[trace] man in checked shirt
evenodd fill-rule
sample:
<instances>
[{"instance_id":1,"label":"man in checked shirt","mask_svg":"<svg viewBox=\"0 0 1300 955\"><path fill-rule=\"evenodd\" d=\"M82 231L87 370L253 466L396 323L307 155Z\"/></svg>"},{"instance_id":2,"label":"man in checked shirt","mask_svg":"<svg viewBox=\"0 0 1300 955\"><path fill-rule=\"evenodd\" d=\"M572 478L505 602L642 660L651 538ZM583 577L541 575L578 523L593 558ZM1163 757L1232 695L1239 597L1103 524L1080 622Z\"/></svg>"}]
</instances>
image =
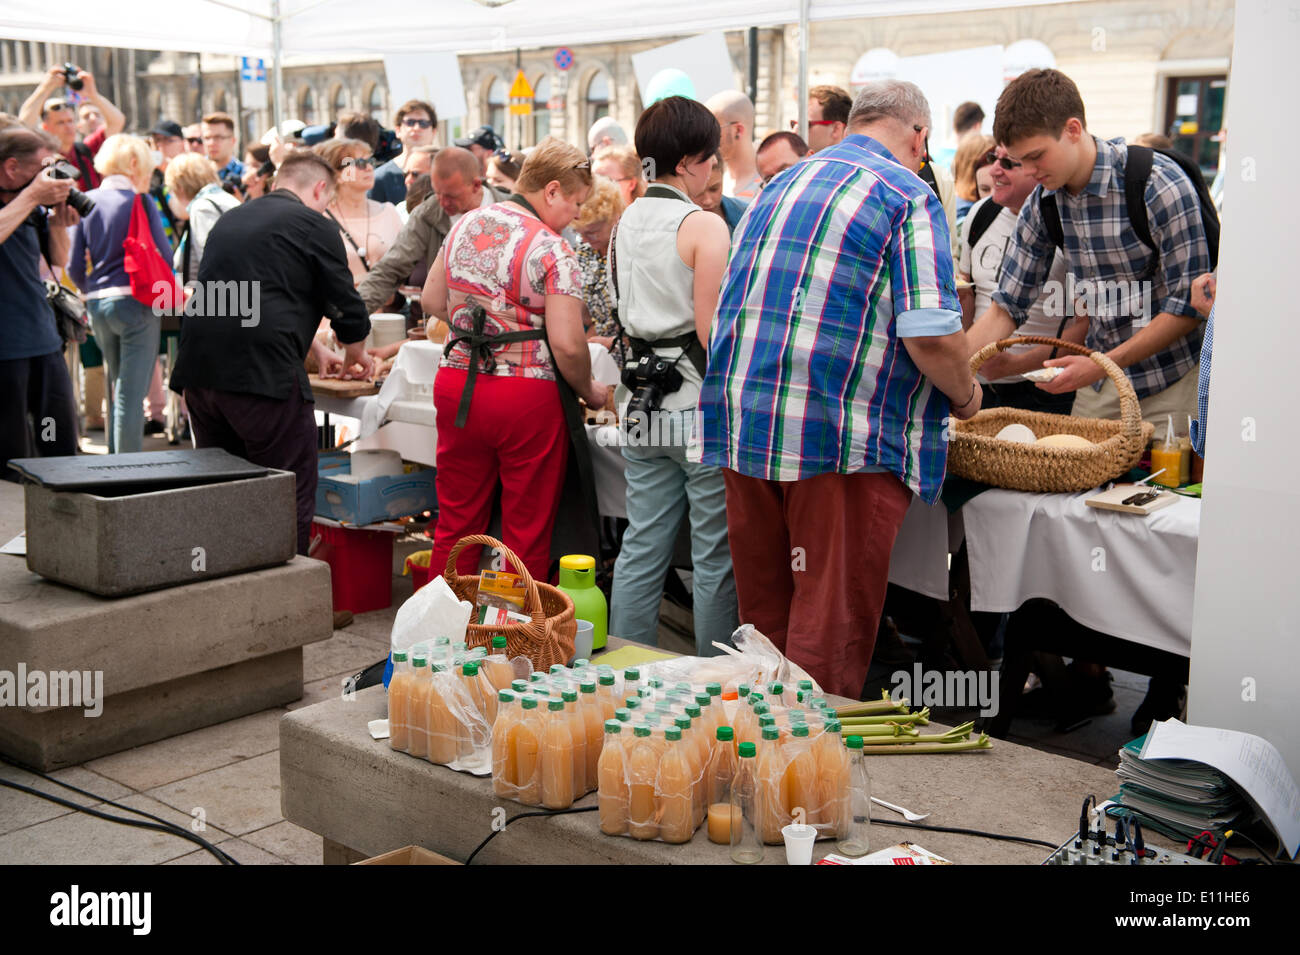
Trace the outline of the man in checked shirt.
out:
<instances>
[{"instance_id":1,"label":"man in checked shirt","mask_svg":"<svg viewBox=\"0 0 1300 955\"><path fill-rule=\"evenodd\" d=\"M1083 103L1075 83L1057 70L1030 70L1009 83L997 102L993 134L1012 160L1019 161L1038 184L1024 204L993 301L972 327L967 338L974 349L1013 334L1041 293L1056 291L1045 288L1054 255L1065 255L1070 273L1056 300L1081 299L1090 320L1087 346L1105 354L1125 371L1140 400L1143 418L1159 423L1171 412L1177 424L1197 414L1197 378L1204 322L1191 304L1192 281L1211 267L1196 188L1173 160L1155 152L1144 193L1154 250L1142 243L1130 224L1125 203L1124 179L1128 148L1121 139L1106 141L1087 132ZM1102 418L1119 417L1118 391L1100 366L1083 356L1064 356L1043 363L1064 369L1054 380L1037 386L1053 394L1075 392L1073 415ZM1054 196L1065 243L1058 249L1049 234L1042 211L1043 196ZM991 379L999 374L1000 355L981 369Z\"/></svg>"}]
</instances>

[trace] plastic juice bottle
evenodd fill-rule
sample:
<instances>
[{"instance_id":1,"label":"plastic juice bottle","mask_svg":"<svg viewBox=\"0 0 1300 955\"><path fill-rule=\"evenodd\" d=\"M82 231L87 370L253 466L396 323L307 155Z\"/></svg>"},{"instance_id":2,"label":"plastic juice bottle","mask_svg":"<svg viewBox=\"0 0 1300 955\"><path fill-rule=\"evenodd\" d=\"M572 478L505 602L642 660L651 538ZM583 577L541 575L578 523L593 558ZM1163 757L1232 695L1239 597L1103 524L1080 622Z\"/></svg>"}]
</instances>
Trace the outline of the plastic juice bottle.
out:
<instances>
[{"instance_id":1,"label":"plastic juice bottle","mask_svg":"<svg viewBox=\"0 0 1300 955\"><path fill-rule=\"evenodd\" d=\"M392 655L394 667L394 672L388 687L388 707L390 730L390 748L401 751L407 751L409 747L409 730L407 708L407 702L411 686L412 674L406 651L394 651Z\"/></svg>"},{"instance_id":2,"label":"plastic juice bottle","mask_svg":"<svg viewBox=\"0 0 1300 955\"><path fill-rule=\"evenodd\" d=\"M689 716L678 716L673 719L673 727L680 731L682 739L682 748L687 758L691 781L692 803L692 818L702 822L705 809L704 800L704 768L707 762L707 755L702 756L697 743L697 732Z\"/></svg>"},{"instance_id":3,"label":"plastic juice bottle","mask_svg":"<svg viewBox=\"0 0 1300 955\"><path fill-rule=\"evenodd\" d=\"M585 722L579 710L576 691L566 689L562 693L563 715L567 723L571 738L571 766L573 798L578 798L587 792L587 739Z\"/></svg>"},{"instance_id":4,"label":"plastic juice bottle","mask_svg":"<svg viewBox=\"0 0 1300 955\"><path fill-rule=\"evenodd\" d=\"M619 707L614 712L614 718L621 723L628 724L631 722L631 710L625 707Z\"/></svg>"},{"instance_id":5,"label":"plastic juice bottle","mask_svg":"<svg viewBox=\"0 0 1300 955\"><path fill-rule=\"evenodd\" d=\"M766 698L770 699L773 705L788 705L788 701L784 697L784 687L782 683L777 682L773 682L768 685L767 696Z\"/></svg>"},{"instance_id":6,"label":"plastic juice bottle","mask_svg":"<svg viewBox=\"0 0 1300 955\"><path fill-rule=\"evenodd\" d=\"M501 690L498 694L498 709L497 718L492 727L492 750L493 758L492 769L493 789L497 796L513 798L516 794L518 784L517 755L510 744L517 716L516 697L510 690Z\"/></svg>"},{"instance_id":7,"label":"plastic juice bottle","mask_svg":"<svg viewBox=\"0 0 1300 955\"><path fill-rule=\"evenodd\" d=\"M623 693L624 697L635 696L636 692L640 685L640 671L636 668L627 668L623 671L624 685Z\"/></svg>"},{"instance_id":8,"label":"plastic juice bottle","mask_svg":"<svg viewBox=\"0 0 1300 955\"><path fill-rule=\"evenodd\" d=\"M479 663L474 661L468 661L461 666L461 674L475 707L479 713L483 715L489 727L494 723L496 715L496 691L481 672Z\"/></svg>"},{"instance_id":9,"label":"plastic juice bottle","mask_svg":"<svg viewBox=\"0 0 1300 955\"><path fill-rule=\"evenodd\" d=\"M655 784L659 763L659 754L651 739L651 727L642 724L634 727L634 744L627 760L629 785L628 832L634 839L653 840L658 834L655 810Z\"/></svg>"},{"instance_id":10,"label":"plastic juice bottle","mask_svg":"<svg viewBox=\"0 0 1300 955\"><path fill-rule=\"evenodd\" d=\"M748 696L751 691L751 686L747 683L740 683L737 688L738 700L742 703L748 702Z\"/></svg>"},{"instance_id":11,"label":"plastic juice bottle","mask_svg":"<svg viewBox=\"0 0 1300 955\"><path fill-rule=\"evenodd\" d=\"M838 851L846 856L855 857L865 855L869 852L869 830L870 782L864 757L862 736L852 735L845 740L851 762L849 770L847 833L837 844Z\"/></svg>"},{"instance_id":12,"label":"plastic juice bottle","mask_svg":"<svg viewBox=\"0 0 1300 955\"><path fill-rule=\"evenodd\" d=\"M706 733L707 739L711 741L715 738L716 730L720 724L718 720L718 713L713 704L715 699L706 692L695 694L694 701L701 709L703 721L703 728Z\"/></svg>"},{"instance_id":13,"label":"plastic juice bottle","mask_svg":"<svg viewBox=\"0 0 1300 955\"><path fill-rule=\"evenodd\" d=\"M682 730L675 726L665 731L666 748L660 762L657 784L660 839L672 845L690 841L695 828L694 795L694 760L688 744L682 740Z\"/></svg>"},{"instance_id":14,"label":"plastic juice bottle","mask_svg":"<svg viewBox=\"0 0 1300 955\"><path fill-rule=\"evenodd\" d=\"M540 758L541 770L541 805L551 809L562 809L570 807L574 800L574 750L571 723L563 700L552 699L547 704L548 712L543 734Z\"/></svg>"},{"instance_id":15,"label":"plastic juice bottle","mask_svg":"<svg viewBox=\"0 0 1300 955\"><path fill-rule=\"evenodd\" d=\"M577 619L589 621L593 626L593 649L601 649L607 645L608 607L604 594L595 584L595 559L587 555L567 555L561 557L557 588L567 594L573 602Z\"/></svg>"},{"instance_id":16,"label":"plastic juice bottle","mask_svg":"<svg viewBox=\"0 0 1300 955\"><path fill-rule=\"evenodd\" d=\"M737 770L731 791L730 812L730 856L733 862L748 864L761 862L764 852L763 840L759 830L761 814L761 789L756 765L755 744L750 741L739 744Z\"/></svg>"},{"instance_id":17,"label":"plastic juice bottle","mask_svg":"<svg viewBox=\"0 0 1300 955\"><path fill-rule=\"evenodd\" d=\"M796 722L791 731L792 739L788 745L788 760L785 772L788 803L785 808L792 819L797 818L796 811L802 809L804 824L815 825L820 821L820 803L816 774L816 764L812 754L808 725Z\"/></svg>"},{"instance_id":18,"label":"plastic juice bottle","mask_svg":"<svg viewBox=\"0 0 1300 955\"><path fill-rule=\"evenodd\" d=\"M770 844L778 844L784 842L781 830L790 820L785 810L789 803L789 794L778 730L773 726L763 729L757 759L757 772L759 788L760 824L760 833L764 842Z\"/></svg>"},{"instance_id":19,"label":"plastic juice bottle","mask_svg":"<svg viewBox=\"0 0 1300 955\"><path fill-rule=\"evenodd\" d=\"M814 742L814 757L817 765L818 789L822 802L821 826L839 839L847 838L847 827L850 757L842 739L840 722L834 718L826 721L824 734Z\"/></svg>"},{"instance_id":20,"label":"plastic juice bottle","mask_svg":"<svg viewBox=\"0 0 1300 955\"><path fill-rule=\"evenodd\" d=\"M407 699L407 721L409 729L409 746L407 750L411 755L423 758L427 757L429 752L429 712L432 687L431 676L426 657L422 654L415 654L412 659L412 681L409 695Z\"/></svg>"},{"instance_id":21,"label":"plastic juice bottle","mask_svg":"<svg viewBox=\"0 0 1300 955\"><path fill-rule=\"evenodd\" d=\"M598 810L601 832L612 835L625 835L628 830L628 787L622 733L623 724L615 719L605 721L603 725L604 739L598 762Z\"/></svg>"},{"instance_id":22,"label":"plastic juice bottle","mask_svg":"<svg viewBox=\"0 0 1300 955\"><path fill-rule=\"evenodd\" d=\"M719 745L713 747L705 773L708 828L708 838L716 844L729 845L731 828L734 820L731 804L731 790L737 774L738 760L733 744L734 733L731 727L723 726L716 729L716 738Z\"/></svg>"},{"instance_id":23,"label":"plastic juice bottle","mask_svg":"<svg viewBox=\"0 0 1300 955\"><path fill-rule=\"evenodd\" d=\"M1172 425L1172 416L1168 416L1167 427L1164 441L1157 441L1153 444L1151 452L1151 470L1153 474L1164 468L1164 473L1152 478L1152 482L1171 487L1178 487L1187 477L1182 472L1183 459L1181 447Z\"/></svg>"},{"instance_id":24,"label":"plastic juice bottle","mask_svg":"<svg viewBox=\"0 0 1300 955\"><path fill-rule=\"evenodd\" d=\"M587 682L580 685L580 700L579 709L585 724L586 740L586 784L584 792L597 790L599 783L599 761L603 740L603 731L604 715L594 682Z\"/></svg>"},{"instance_id":25,"label":"plastic juice bottle","mask_svg":"<svg viewBox=\"0 0 1300 955\"><path fill-rule=\"evenodd\" d=\"M524 680L516 679L511 682L510 689L517 694L522 694L528 692L530 684Z\"/></svg>"},{"instance_id":26,"label":"plastic juice bottle","mask_svg":"<svg viewBox=\"0 0 1300 955\"><path fill-rule=\"evenodd\" d=\"M807 706L812 697L813 685L811 680L800 680L798 683L797 702Z\"/></svg>"},{"instance_id":27,"label":"plastic juice bottle","mask_svg":"<svg viewBox=\"0 0 1300 955\"><path fill-rule=\"evenodd\" d=\"M461 677L449 670L438 669L431 673L429 694L426 708L428 725L428 757L433 763L449 764L461 756L469 756L472 752L473 746L468 729L457 714L461 706L454 694Z\"/></svg>"},{"instance_id":28,"label":"plastic juice bottle","mask_svg":"<svg viewBox=\"0 0 1300 955\"><path fill-rule=\"evenodd\" d=\"M598 678L598 688L597 695L603 712L603 720L614 718L615 711L618 707L614 690L615 686L615 677L612 673L601 673Z\"/></svg>"},{"instance_id":29,"label":"plastic juice bottle","mask_svg":"<svg viewBox=\"0 0 1300 955\"><path fill-rule=\"evenodd\" d=\"M543 726L538 709L538 702L535 697L525 696L520 702L520 717L514 727L512 745L514 750L518 783L518 800L525 805L538 805L541 801L541 747Z\"/></svg>"},{"instance_id":30,"label":"plastic juice bottle","mask_svg":"<svg viewBox=\"0 0 1300 955\"><path fill-rule=\"evenodd\" d=\"M493 654L486 659L481 667L481 672L485 672L490 683L498 691L509 688L514 678L514 672L507 655L506 646L507 638L502 635L493 636Z\"/></svg>"}]
</instances>

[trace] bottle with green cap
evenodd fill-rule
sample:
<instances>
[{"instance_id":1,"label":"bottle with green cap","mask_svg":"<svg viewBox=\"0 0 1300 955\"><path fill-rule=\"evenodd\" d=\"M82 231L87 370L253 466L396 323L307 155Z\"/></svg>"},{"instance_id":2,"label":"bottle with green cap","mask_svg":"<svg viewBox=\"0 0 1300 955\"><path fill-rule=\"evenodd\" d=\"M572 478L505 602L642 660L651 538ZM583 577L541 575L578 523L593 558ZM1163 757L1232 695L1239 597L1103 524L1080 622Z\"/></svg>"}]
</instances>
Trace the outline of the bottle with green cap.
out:
<instances>
[{"instance_id":1,"label":"bottle with green cap","mask_svg":"<svg viewBox=\"0 0 1300 955\"><path fill-rule=\"evenodd\" d=\"M432 684L427 658L423 652L412 654L412 686L407 704L409 735L408 752L415 757L426 758L429 754L429 706Z\"/></svg>"},{"instance_id":2,"label":"bottle with green cap","mask_svg":"<svg viewBox=\"0 0 1300 955\"><path fill-rule=\"evenodd\" d=\"M576 619L591 622L593 630L592 649L602 649L607 645L608 607L604 593L595 585L595 558L587 555L566 555L561 557L557 588L567 594L574 604Z\"/></svg>"},{"instance_id":3,"label":"bottle with green cap","mask_svg":"<svg viewBox=\"0 0 1300 955\"><path fill-rule=\"evenodd\" d=\"M413 674L406 650L397 650L392 653L393 667L393 674L388 687L388 701L390 748L401 751L407 751L409 747L409 715L407 711L409 698L413 680Z\"/></svg>"},{"instance_id":4,"label":"bottle with green cap","mask_svg":"<svg viewBox=\"0 0 1300 955\"><path fill-rule=\"evenodd\" d=\"M641 678L640 669L633 667L628 667L623 672L623 693L625 697L636 695L637 691L641 684Z\"/></svg>"},{"instance_id":5,"label":"bottle with green cap","mask_svg":"<svg viewBox=\"0 0 1300 955\"><path fill-rule=\"evenodd\" d=\"M551 698L547 704L547 715L541 751L541 803L548 809L565 809L571 806L575 797L575 750L570 718L565 712L565 702L561 699Z\"/></svg>"},{"instance_id":6,"label":"bottle with green cap","mask_svg":"<svg viewBox=\"0 0 1300 955\"><path fill-rule=\"evenodd\" d=\"M608 672L600 671L597 680L598 684L597 697L601 707L604 719L614 718L614 712L619 706L620 702L617 697L615 689L616 679L612 671Z\"/></svg>"},{"instance_id":7,"label":"bottle with green cap","mask_svg":"<svg viewBox=\"0 0 1300 955\"><path fill-rule=\"evenodd\" d=\"M759 790L759 805L761 812L759 819L759 831L764 842L768 844L779 844L783 842L782 828L791 822L789 812L789 785L780 743L780 732L774 724L761 729L757 755L757 775Z\"/></svg>"},{"instance_id":8,"label":"bottle with green cap","mask_svg":"<svg viewBox=\"0 0 1300 955\"><path fill-rule=\"evenodd\" d=\"M813 685L811 680L805 679L798 682L797 701L808 706L812 695Z\"/></svg>"},{"instance_id":9,"label":"bottle with green cap","mask_svg":"<svg viewBox=\"0 0 1300 955\"><path fill-rule=\"evenodd\" d=\"M822 822L822 798L819 791L817 767L813 752L809 726L804 722L796 721L791 724L790 740L783 748L787 763L784 775L787 788L788 805L793 817L802 809L804 824L816 826Z\"/></svg>"},{"instance_id":10,"label":"bottle with green cap","mask_svg":"<svg viewBox=\"0 0 1300 955\"><path fill-rule=\"evenodd\" d=\"M627 758L629 789L628 832L634 839L651 840L657 837L659 828L656 819L655 785L659 767L660 751L653 738L650 726L638 723L633 729L634 739L630 754Z\"/></svg>"},{"instance_id":11,"label":"bottle with green cap","mask_svg":"<svg viewBox=\"0 0 1300 955\"><path fill-rule=\"evenodd\" d=\"M869 852L870 800L870 782L864 755L862 736L850 735L844 740L850 756L848 791L848 815L845 835L837 843L838 851L846 856L857 857L865 855Z\"/></svg>"},{"instance_id":12,"label":"bottle with green cap","mask_svg":"<svg viewBox=\"0 0 1300 955\"><path fill-rule=\"evenodd\" d=\"M580 719L585 731L586 743L586 778L584 792L595 791L599 785L598 768L599 757L602 744L604 716L602 707L597 695L597 686L595 680L589 679L580 684L577 707Z\"/></svg>"},{"instance_id":13,"label":"bottle with green cap","mask_svg":"<svg viewBox=\"0 0 1300 955\"><path fill-rule=\"evenodd\" d=\"M756 758L755 744L751 742L741 742L738 748L737 768L731 788L729 810L725 822L729 837L730 855L733 862L744 864L753 864L763 861L764 846L759 829L759 786ZM711 806L710 823L713 827Z\"/></svg>"},{"instance_id":14,"label":"bottle with green cap","mask_svg":"<svg viewBox=\"0 0 1300 955\"><path fill-rule=\"evenodd\" d=\"M518 694L520 694L527 692L529 687L528 681L519 679L511 681L510 689Z\"/></svg>"},{"instance_id":15,"label":"bottle with green cap","mask_svg":"<svg viewBox=\"0 0 1300 955\"><path fill-rule=\"evenodd\" d=\"M485 658L480 665L480 671L485 674L488 680L495 689L499 690L509 688L514 678L514 672L506 651L506 637L502 635L497 635L492 638L492 648L491 655Z\"/></svg>"},{"instance_id":16,"label":"bottle with green cap","mask_svg":"<svg viewBox=\"0 0 1300 955\"><path fill-rule=\"evenodd\" d=\"M738 768L733 728L729 726L721 726L716 729L716 745L712 747L705 773L705 795L708 839L717 844L730 846L731 812L731 795Z\"/></svg>"},{"instance_id":17,"label":"bottle with green cap","mask_svg":"<svg viewBox=\"0 0 1300 955\"><path fill-rule=\"evenodd\" d=\"M620 722L626 724L631 722L631 710L625 707L620 707L615 710L615 719Z\"/></svg>"},{"instance_id":18,"label":"bottle with green cap","mask_svg":"<svg viewBox=\"0 0 1300 955\"><path fill-rule=\"evenodd\" d=\"M517 695L510 690L500 690L497 695L497 717L492 726L492 776L494 794L504 798L514 798L518 789L517 757L512 744L512 730L518 719Z\"/></svg>"},{"instance_id":19,"label":"bottle with green cap","mask_svg":"<svg viewBox=\"0 0 1300 955\"><path fill-rule=\"evenodd\" d=\"M819 790L823 803L823 817L821 821L833 832L837 839L847 838L849 810L850 755L842 739L842 723L832 715L824 717L824 731L813 743L818 773Z\"/></svg>"},{"instance_id":20,"label":"bottle with green cap","mask_svg":"<svg viewBox=\"0 0 1300 955\"><path fill-rule=\"evenodd\" d=\"M587 735L584 718L578 707L578 694L574 689L566 688L560 693L563 706L563 714L568 724L571 737L573 790L575 799L586 793L588 776ZM594 770L594 760L591 768Z\"/></svg>"},{"instance_id":21,"label":"bottle with green cap","mask_svg":"<svg viewBox=\"0 0 1300 955\"><path fill-rule=\"evenodd\" d=\"M516 725L512 745L515 755L518 780L518 801L526 805L539 805L541 801L541 774L542 743L545 724L542 715L539 711L537 697L529 695L521 697L519 719Z\"/></svg>"},{"instance_id":22,"label":"bottle with green cap","mask_svg":"<svg viewBox=\"0 0 1300 955\"><path fill-rule=\"evenodd\" d=\"M628 827L628 791L623 733L624 724L618 719L610 719L603 722L603 742L598 761L598 809L601 831L610 835L626 835Z\"/></svg>"},{"instance_id":23,"label":"bottle with green cap","mask_svg":"<svg viewBox=\"0 0 1300 955\"><path fill-rule=\"evenodd\" d=\"M680 844L691 840L696 825L695 800L695 768L689 745L683 739L683 727L679 724L665 730L665 749L661 758L658 777L657 810L660 821L660 840L672 844Z\"/></svg>"},{"instance_id":24,"label":"bottle with green cap","mask_svg":"<svg viewBox=\"0 0 1300 955\"><path fill-rule=\"evenodd\" d=\"M784 687L782 683L778 682L773 682L768 684L768 696L774 704L783 705L788 704L784 697Z\"/></svg>"}]
</instances>

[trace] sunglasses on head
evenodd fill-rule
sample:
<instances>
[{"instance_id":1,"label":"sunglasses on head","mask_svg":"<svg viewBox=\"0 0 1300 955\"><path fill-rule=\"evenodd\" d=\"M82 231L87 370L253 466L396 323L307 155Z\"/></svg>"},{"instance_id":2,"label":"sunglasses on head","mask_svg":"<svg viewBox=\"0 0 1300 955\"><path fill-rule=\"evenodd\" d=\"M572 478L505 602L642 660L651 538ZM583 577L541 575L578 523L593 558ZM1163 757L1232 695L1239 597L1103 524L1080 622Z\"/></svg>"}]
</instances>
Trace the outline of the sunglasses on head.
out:
<instances>
[{"instance_id":1,"label":"sunglasses on head","mask_svg":"<svg viewBox=\"0 0 1300 955\"><path fill-rule=\"evenodd\" d=\"M1001 157L997 156L996 151L990 151L984 155L985 164L996 164L1007 170L1011 170L1022 167L1022 163L1011 159L1007 157Z\"/></svg>"},{"instance_id":2,"label":"sunglasses on head","mask_svg":"<svg viewBox=\"0 0 1300 955\"><path fill-rule=\"evenodd\" d=\"M351 157L343 159L340 165L340 169L346 169L350 167L355 167L361 169L368 169L374 167L375 161L373 156L365 157Z\"/></svg>"},{"instance_id":3,"label":"sunglasses on head","mask_svg":"<svg viewBox=\"0 0 1300 955\"><path fill-rule=\"evenodd\" d=\"M432 124L430 120L414 118L405 118L402 125L409 128L419 128L421 129L430 128Z\"/></svg>"},{"instance_id":4,"label":"sunglasses on head","mask_svg":"<svg viewBox=\"0 0 1300 955\"><path fill-rule=\"evenodd\" d=\"M590 173L591 169L591 160L584 160L574 164L571 168L574 170L584 171L585 172Z\"/></svg>"}]
</instances>

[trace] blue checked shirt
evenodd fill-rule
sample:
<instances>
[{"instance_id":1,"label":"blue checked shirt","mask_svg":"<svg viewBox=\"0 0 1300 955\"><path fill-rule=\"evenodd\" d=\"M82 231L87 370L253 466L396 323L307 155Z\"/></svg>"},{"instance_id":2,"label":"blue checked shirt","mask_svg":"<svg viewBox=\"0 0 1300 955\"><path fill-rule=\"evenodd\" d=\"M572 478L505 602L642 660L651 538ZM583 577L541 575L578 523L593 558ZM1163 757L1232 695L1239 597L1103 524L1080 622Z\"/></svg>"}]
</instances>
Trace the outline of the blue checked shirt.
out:
<instances>
[{"instance_id":1,"label":"blue checked shirt","mask_svg":"<svg viewBox=\"0 0 1300 955\"><path fill-rule=\"evenodd\" d=\"M779 174L755 199L737 227L710 343L708 365L699 400L699 435L703 462L762 479L791 482L827 473L889 471L930 504L938 498L946 466L945 418L950 414L949 400L918 371L903 343L903 337L949 335L961 329L947 221L939 200L916 175L897 163L880 143L862 134L852 136Z\"/></svg>"},{"instance_id":2,"label":"blue checked shirt","mask_svg":"<svg viewBox=\"0 0 1300 955\"><path fill-rule=\"evenodd\" d=\"M1212 357L1215 310L1212 306L1205 329L1200 358L1200 366L1198 378L1198 420L1191 422L1190 437L1193 447L1198 456L1204 458L1205 450L1205 434L1208 415L1209 392Z\"/></svg>"},{"instance_id":3,"label":"blue checked shirt","mask_svg":"<svg viewBox=\"0 0 1300 955\"><path fill-rule=\"evenodd\" d=\"M1142 280L1153 252L1139 240L1128 221L1124 190L1124 171L1128 150L1122 139L1106 141L1095 138L1098 152L1089 184L1076 197L1064 189L1053 191L1060 214L1069 276L1064 290L1056 293L1044 287L1055 250L1045 227L1039 205L1043 187L1038 186L1023 205L1013 243L1008 250L999 287L992 297L1020 326L1042 291L1047 293L1048 313L1060 317L1067 296L1082 301L1089 316L1088 347L1106 353L1127 341L1161 312L1200 320L1190 302L1192 280L1211 269L1199 202L1193 185L1174 161L1155 152L1145 194L1151 236L1160 249L1159 267L1150 283ZM1168 389L1198 364L1203 328L1199 326L1164 350L1124 369L1140 399Z\"/></svg>"}]
</instances>

